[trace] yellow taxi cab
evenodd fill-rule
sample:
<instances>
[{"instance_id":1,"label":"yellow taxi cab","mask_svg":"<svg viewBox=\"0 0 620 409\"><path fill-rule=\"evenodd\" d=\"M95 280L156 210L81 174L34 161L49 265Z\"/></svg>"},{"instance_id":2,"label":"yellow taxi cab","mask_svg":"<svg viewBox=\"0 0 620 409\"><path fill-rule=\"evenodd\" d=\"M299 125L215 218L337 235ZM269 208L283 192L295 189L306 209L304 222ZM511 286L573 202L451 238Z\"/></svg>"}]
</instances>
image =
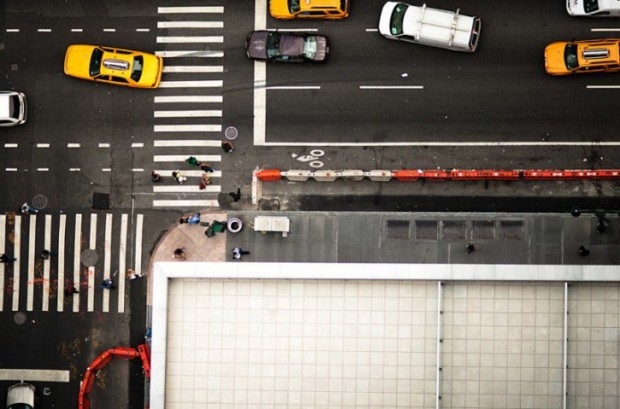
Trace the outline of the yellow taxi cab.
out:
<instances>
[{"instance_id":1,"label":"yellow taxi cab","mask_svg":"<svg viewBox=\"0 0 620 409\"><path fill-rule=\"evenodd\" d=\"M573 74L620 71L620 39L599 39L597 40L588 40L568 42L556 42L548 45L545 49L545 68L547 73L551 75L568 75Z\"/></svg>"},{"instance_id":2,"label":"yellow taxi cab","mask_svg":"<svg viewBox=\"0 0 620 409\"><path fill-rule=\"evenodd\" d=\"M271 16L277 19L293 19L298 18L321 19L326 19L337 20L346 18L349 14L349 0L270 0L270 12Z\"/></svg>"},{"instance_id":3,"label":"yellow taxi cab","mask_svg":"<svg viewBox=\"0 0 620 409\"><path fill-rule=\"evenodd\" d=\"M64 73L73 77L119 85L141 88L159 88L163 67L163 58L147 53L116 48L91 45L78 44L69 46L66 53L64 64Z\"/></svg>"}]
</instances>

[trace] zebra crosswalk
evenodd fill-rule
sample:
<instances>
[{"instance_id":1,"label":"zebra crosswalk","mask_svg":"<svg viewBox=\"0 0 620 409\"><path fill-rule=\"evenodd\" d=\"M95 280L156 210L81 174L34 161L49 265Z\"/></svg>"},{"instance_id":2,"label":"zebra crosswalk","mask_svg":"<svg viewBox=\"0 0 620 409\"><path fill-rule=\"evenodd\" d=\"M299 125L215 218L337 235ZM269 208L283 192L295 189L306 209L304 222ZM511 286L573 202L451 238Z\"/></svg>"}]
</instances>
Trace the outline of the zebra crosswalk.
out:
<instances>
[{"instance_id":1,"label":"zebra crosswalk","mask_svg":"<svg viewBox=\"0 0 620 409\"><path fill-rule=\"evenodd\" d=\"M153 185L153 207L219 207L217 197L220 192L222 172L217 169L221 161L222 103L224 40L223 6L206 6L174 7L158 7L157 42L162 49L155 53L164 58L164 77L154 99L155 105L154 115L155 151L153 158L155 172L163 176L163 183ZM188 170L184 160L193 155L200 161L207 163L217 171L209 174L210 184L204 189L198 188L204 172L197 170ZM177 184L169 175L178 168L188 180L182 185Z\"/></svg>"},{"instance_id":2,"label":"zebra crosswalk","mask_svg":"<svg viewBox=\"0 0 620 409\"><path fill-rule=\"evenodd\" d=\"M69 310L75 312L125 312L125 304L128 278L126 272L130 264L138 276L142 274L142 242L143 214L131 218L126 214L116 215L109 213L100 218L98 214L20 215L0 215L0 253L17 258L14 262L0 263L0 311L62 311ZM117 288L113 292L98 287L106 279L112 279ZM65 290L75 288L79 293L69 296ZM135 254L129 254L130 246L135 248ZM128 256L131 261L128 265Z\"/></svg>"}]
</instances>

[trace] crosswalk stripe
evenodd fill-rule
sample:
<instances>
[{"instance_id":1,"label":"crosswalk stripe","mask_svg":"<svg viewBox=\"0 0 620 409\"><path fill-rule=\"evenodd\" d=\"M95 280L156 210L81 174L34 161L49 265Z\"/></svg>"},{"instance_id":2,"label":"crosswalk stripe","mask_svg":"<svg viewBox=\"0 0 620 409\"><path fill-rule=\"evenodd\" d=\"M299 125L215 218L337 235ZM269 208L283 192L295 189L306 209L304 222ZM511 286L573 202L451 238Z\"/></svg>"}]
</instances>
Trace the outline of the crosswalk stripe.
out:
<instances>
[{"instance_id":1,"label":"crosswalk stripe","mask_svg":"<svg viewBox=\"0 0 620 409\"><path fill-rule=\"evenodd\" d=\"M123 275L126 269L126 258L127 236L127 232L128 218L127 214L122 214L121 219L120 239L119 254L119 285L118 292L119 290L118 303L118 313L124 313L125 298L123 295L125 292L125 283L126 281Z\"/></svg>"},{"instance_id":2,"label":"crosswalk stripe","mask_svg":"<svg viewBox=\"0 0 620 409\"><path fill-rule=\"evenodd\" d=\"M184 162L188 158L187 155L154 155L154 162ZM195 155L194 157L199 161L210 162L221 162L221 155Z\"/></svg>"},{"instance_id":3,"label":"crosswalk stripe","mask_svg":"<svg viewBox=\"0 0 620 409\"><path fill-rule=\"evenodd\" d=\"M154 118L164 118L187 117L222 117L222 110L186 110L184 111L154 111Z\"/></svg>"},{"instance_id":4,"label":"crosswalk stripe","mask_svg":"<svg viewBox=\"0 0 620 409\"><path fill-rule=\"evenodd\" d=\"M201 177L204 175L204 171L200 170L183 170L183 175L189 178L192 177ZM214 170L214 172L210 172L209 175L210 178L218 178L222 176L222 172L218 170ZM168 174L169 175L171 174L172 170L168 169L169 170L155 170L155 172L160 174L164 176Z\"/></svg>"},{"instance_id":5,"label":"crosswalk stripe","mask_svg":"<svg viewBox=\"0 0 620 409\"><path fill-rule=\"evenodd\" d=\"M153 200L153 207L192 207L196 208L203 207L219 207L219 202L216 200Z\"/></svg>"},{"instance_id":6,"label":"crosswalk stripe","mask_svg":"<svg viewBox=\"0 0 620 409\"><path fill-rule=\"evenodd\" d=\"M111 272L110 268L111 264L111 243L113 214L106 214L104 244L104 264L103 279L111 279ZM109 312L109 304L110 292L103 290L103 312Z\"/></svg>"},{"instance_id":7,"label":"crosswalk stripe","mask_svg":"<svg viewBox=\"0 0 620 409\"><path fill-rule=\"evenodd\" d=\"M49 311L50 273L51 256L48 258L42 260L43 268L43 284L42 288L43 292L42 297L42 311ZM45 216L44 243L44 249L49 250L51 249L51 230L52 218L49 214Z\"/></svg>"},{"instance_id":8,"label":"crosswalk stripe","mask_svg":"<svg viewBox=\"0 0 620 409\"><path fill-rule=\"evenodd\" d=\"M174 28L223 28L225 24L221 21L157 21L157 28L161 29Z\"/></svg>"},{"instance_id":9,"label":"crosswalk stripe","mask_svg":"<svg viewBox=\"0 0 620 409\"><path fill-rule=\"evenodd\" d=\"M74 248L73 255L74 253L73 266L73 283L81 293L82 289L80 276L80 272L81 242L81 236L82 214L76 214L75 218L74 237ZM73 296L73 312L78 312L80 303L80 296Z\"/></svg>"},{"instance_id":10,"label":"crosswalk stripe","mask_svg":"<svg viewBox=\"0 0 620 409\"><path fill-rule=\"evenodd\" d=\"M6 215L2 214L0 217L0 254L6 254L5 244ZM5 264L0 262L0 312L3 311L4 299L4 286Z\"/></svg>"},{"instance_id":11,"label":"crosswalk stripe","mask_svg":"<svg viewBox=\"0 0 620 409\"><path fill-rule=\"evenodd\" d=\"M135 251L134 270L138 275L142 275L142 248L143 226L143 214L138 214L136 222L136 238Z\"/></svg>"},{"instance_id":12,"label":"crosswalk stripe","mask_svg":"<svg viewBox=\"0 0 620 409\"><path fill-rule=\"evenodd\" d=\"M161 44L168 43L223 43L223 36L161 36L156 38L156 42Z\"/></svg>"},{"instance_id":13,"label":"crosswalk stripe","mask_svg":"<svg viewBox=\"0 0 620 409\"><path fill-rule=\"evenodd\" d=\"M223 96L201 96L195 95L193 96L157 96L153 99L155 103L192 103L196 102L211 103L219 103L223 102Z\"/></svg>"},{"instance_id":14,"label":"crosswalk stripe","mask_svg":"<svg viewBox=\"0 0 620 409\"><path fill-rule=\"evenodd\" d=\"M20 279L20 263L18 259L14 264L13 269L13 278L12 307L12 311L19 311L19 301ZM21 247L21 216L15 216L14 227L14 256L20 255Z\"/></svg>"},{"instance_id":15,"label":"crosswalk stripe","mask_svg":"<svg viewBox=\"0 0 620 409\"><path fill-rule=\"evenodd\" d=\"M58 262L58 269L57 302L57 311L62 312L64 309L64 290L65 286L64 281L65 246L66 214L61 214L59 221L58 248L57 256Z\"/></svg>"},{"instance_id":16,"label":"crosswalk stripe","mask_svg":"<svg viewBox=\"0 0 620 409\"><path fill-rule=\"evenodd\" d=\"M169 186L153 186L153 192L158 193L191 193L195 192L198 193L202 192L209 193L217 193L221 192L221 186L217 185L209 185L203 190L200 189L198 185L173 185Z\"/></svg>"},{"instance_id":17,"label":"crosswalk stripe","mask_svg":"<svg viewBox=\"0 0 620 409\"><path fill-rule=\"evenodd\" d=\"M94 311L95 272L95 266L88 266L88 298L87 311L90 312ZM97 221L97 214L91 214L90 223L90 232L89 249L95 251L96 249L96 243Z\"/></svg>"},{"instance_id":18,"label":"crosswalk stripe","mask_svg":"<svg viewBox=\"0 0 620 409\"><path fill-rule=\"evenodd\" d=\"M221 147L221 141L211 140L154 140L154 147Z\"/></svg>"},{"instance_id":19,"label":"crosswalk stripe","mask_svg":"<svg viewBox=\"0 0 620 409\"><path fill-rule=\"evenodd\" d=\"M28 254L28 268L27 291L27 311L33 311L34 291L34 280L35 258L34 254L35 250L36 227L37 215L29 215L29 231Z\"/></svg>"},{"instance_id":20,"label":"crosswalk stripe","mask_svg":"<svg viewBox=\"0 0 620 409\"><path fill-rule=\"evenodd\" d=\"M199 125L154 125L154 132L221 132L221 125L197 124Z\"/></svg>"},{"instance_id":21,"label":"crosswalk stripe","mask_svg":"<svg viewBox=\"0 0 620 409\"><path fill-rule=\"evenodd\" d=\"M160 88L215 88L223 86L223 80L197 80L195 81L161 81Z\"/></svg>"},{"instance_id":22,"label":"crosswalk stripe","mask_svg":"<svg viewBox=\"0 0 620 409\"><path fill-rule=\"evenodd\" d=\"M158 7L158 14L174 14L183 13L181 14L190 13L218 13L220 14L224 12L224 7L220 6L190 6L186 7Z\"/></svg>"},{"instance_id":23,"label":"crosswalk stripe","mask_svg":"<svg viewBox=\"0 0 620 409\"><path fill-rule=\"evenodd\" d=\"M156 51L155 54L164 58L174 58L187 57L210 58L219 58L224 57L224 51L204 50L165 50L163 51Z\"/></svg>"},{"instance_id":24,"label":"crosswalk stripe","mask_svg":"<svg viewBox=\"0 0 620 409\"><path fill-rule=\"evenodd\" d=\"M165 73L223 73L223 66L202 66L198 65L184 66L179 65L175 66L164 66L163 71Z\"/></svg>"}]
</instances>

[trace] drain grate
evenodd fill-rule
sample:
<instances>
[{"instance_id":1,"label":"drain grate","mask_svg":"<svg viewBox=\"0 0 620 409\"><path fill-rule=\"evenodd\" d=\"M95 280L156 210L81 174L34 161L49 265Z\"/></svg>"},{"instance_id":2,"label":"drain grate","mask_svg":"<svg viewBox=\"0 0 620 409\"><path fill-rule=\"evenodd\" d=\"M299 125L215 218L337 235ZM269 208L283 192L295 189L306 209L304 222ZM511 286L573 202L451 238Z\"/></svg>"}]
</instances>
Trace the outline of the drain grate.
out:
<instances>
[{"instance_id":1,"label":"drain grate","mask_svg":"<svg viewBox=\"0 0 620 409\"><path fill-rule=\"evenodd\" d=\"M416 229L415 230L415 238L419 240L437 240L438 236L438 225L436 221L416 221L415 224Z\"/></svg>"},{"instance_id":2,"label":"drain grate","mask_svg":"<svg viewBox=\"0 0 620 409\"><path fill-rule=\"evenodd\" d=\"M500 239L505 240L524 240L524 221L500 221Z\"/></svg>"},{"instance_id":3,"label":"drain grate","mask_svg":"<svg viewBox=\"0 0 620 409\"><path fill-rule=\"evenodd\" d=\"M387 220L387 239L401 239L406 240L410 238L410 222L406 220Z\"/></svg>"},{"instance_id":4,"label":"drain grate","mask_svg":"<svg viewBox=\"0 0 620 409\"><path fill-rule=\"evenodd\" d=\"M466 236L467 227L465 221L444 221L443 224L442 235L444 239L452 241L461 240L465 240Z\"/></svg>"},{"instance_id":5,"label":"drain grate","mask_svg":"<svg viewBox=\"0 0 620 409\"><path fill-rule=\"evenodd\" d=\"M473 221L472 228L472 238L475 240L490 240L495 238L495 221Z\"/></svg>"}]
</instances>

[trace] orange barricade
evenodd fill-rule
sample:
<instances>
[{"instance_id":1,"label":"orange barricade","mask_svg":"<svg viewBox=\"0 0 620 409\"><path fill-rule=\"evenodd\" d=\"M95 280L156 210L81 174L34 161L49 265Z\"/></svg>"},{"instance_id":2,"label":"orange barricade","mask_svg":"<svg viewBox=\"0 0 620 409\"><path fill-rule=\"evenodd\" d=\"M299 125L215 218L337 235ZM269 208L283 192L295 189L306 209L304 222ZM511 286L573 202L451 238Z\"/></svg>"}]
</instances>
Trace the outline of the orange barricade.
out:
<instances>
[{"instance_id":1,"label":"orange barricade","mask_svg":"<svg viewBox=\"0 0 620 409\"><path fill-rule=\"evenodd\" d=\"M527 170L523 172L525 180L588 180L611 179L620 179L620 170L616 170L610 169L612 170Z\"/></svg>"},{"instance_id":2,"label":"orange barricade","mask_svg":"<svg viewBox=\"0 0 620 409\"><path fill-rule=\"evenodd\" d=\"M520 171L490 170L451 170L449 174L452 180L518 180L520 177Z\"/></svg>"},{"instance_id":3,"label":"orange barricade","mask_svg":"<svg viewBox=\"0 0 620 409\"><path fill-rule=\"evenodd\" d=\"M423 170L422 173L418 173L420 177L420 178L431 181L440 181L449 180L450 178L450 173L446 171L442 170Z\"/></svg>"},{"instance_id":4,"label":"orange barricade","mask_svg":"<svg viewBox=\"0 0 620 409\"><path fill-rule=\"evenodd\" d=\"M266 170L261 170L256 173L257 178L264 182L278 181L281 179L282 175L281 176L281 171L277 169L268 169Z\"/></svg>"},{"instance_id":5,"label":"orange barricade","mask_svg":"<svg viewBox=\"0 0 620 409\"><path fill-rule=\"evenodd\" d=\"M401 182L414 182L418 180L421 174L421 173L417 171L407 170L401 170L397 171L393 171L391 176Z\"/></svg>"}]
</instances>

